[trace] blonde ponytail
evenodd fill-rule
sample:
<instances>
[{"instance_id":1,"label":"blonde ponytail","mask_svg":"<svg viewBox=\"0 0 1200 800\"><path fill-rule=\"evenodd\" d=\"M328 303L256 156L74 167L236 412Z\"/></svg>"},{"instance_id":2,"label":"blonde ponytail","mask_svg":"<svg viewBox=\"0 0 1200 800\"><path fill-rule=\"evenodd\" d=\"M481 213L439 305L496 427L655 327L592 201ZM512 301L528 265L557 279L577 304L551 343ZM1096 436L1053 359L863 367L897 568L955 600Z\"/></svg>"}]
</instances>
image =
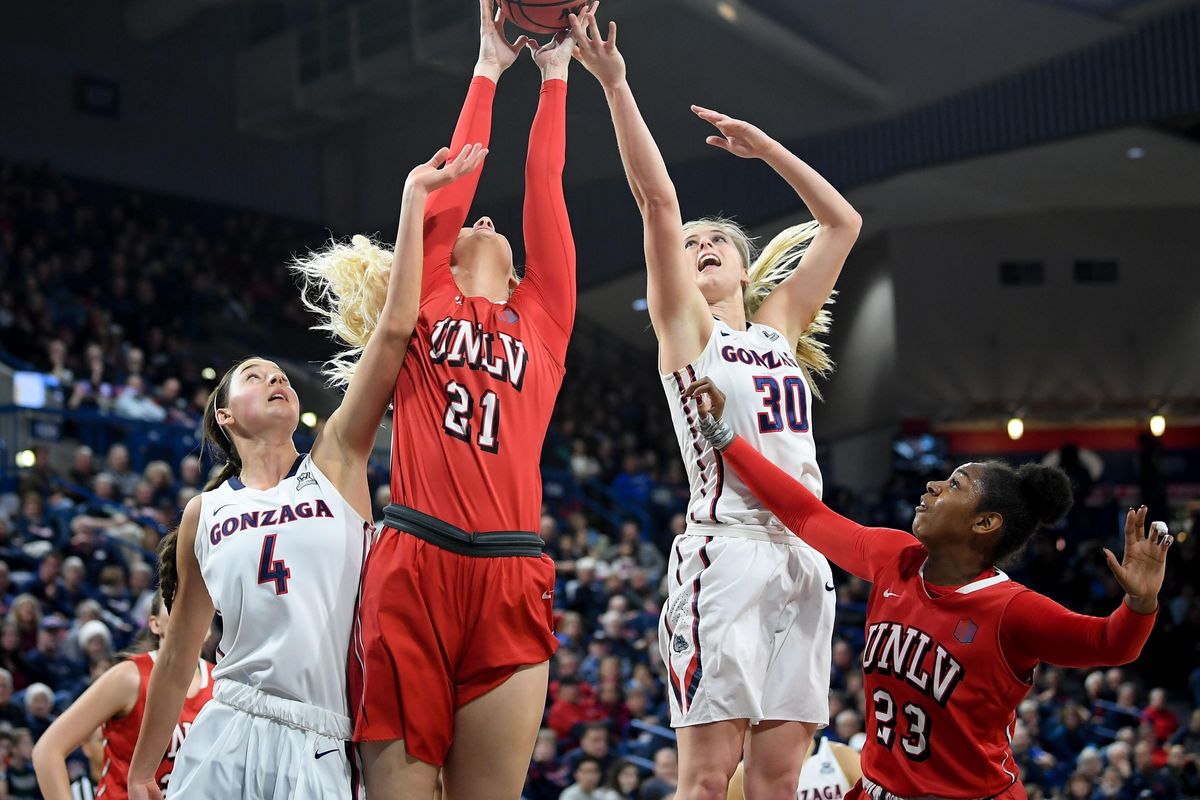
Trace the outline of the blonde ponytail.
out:
<instances>
[{"instance_id":1,"label":"blonde ponytail","mask_svg":"<svg viewBox=\"0 0 1200 800\"><path fill-rule=\"evenodd\" d=\"M364 348L377 326L386 299L389 277L394 256L393 251L362 235L354 235L349 242L331 240L326 248L294 259L290 266L291 271L301 278L301 295L304 305L321 319L312 329L328 331L346 347L327 362L323 371L332 386L348 385Z\"/></svg>"},{"instance_id":2,"label":"blonde ponytail","mask_svg":"<svg viewBox=\"0 0 1200 800\"><path fill-rule=\"evenodd\" d=\"M801 258L821 227L815 220L786 228L775 236L763 249L749 269L749 283L743 292L747 320L751 319L774 288L794 272ZM833 303L836 292L832 292L807 325L796 345L795 355L815 397L821 398L821 394L813 379L814 374L823 378L833 371L834 364L827 352L827 344L816 337L829 332L832 316L827 306Z\"/></svg>"}]
</instances>

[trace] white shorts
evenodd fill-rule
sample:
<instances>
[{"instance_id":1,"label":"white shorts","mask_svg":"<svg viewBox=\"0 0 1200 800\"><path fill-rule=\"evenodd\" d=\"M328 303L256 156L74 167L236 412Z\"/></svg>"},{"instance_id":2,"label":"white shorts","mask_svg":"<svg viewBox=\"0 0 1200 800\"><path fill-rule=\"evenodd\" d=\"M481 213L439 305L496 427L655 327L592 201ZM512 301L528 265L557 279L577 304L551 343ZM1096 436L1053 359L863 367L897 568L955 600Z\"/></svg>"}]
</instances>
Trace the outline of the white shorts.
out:
<instances>
[{"instance_id":1,"label":"white shorts","mask_svg":"<svg viewBox=\"0 0 1200 800\"><path fill-rule=\"evenodd\" d=\"M353 777L348 749L352 728L349 718L324 709L270 695L225 678L214 683L214 700L203 706L176 757L166 793L168 800L232 800L236 798L255 798L263 800L284 800L288 798L356 798L361 791Z\"/></svg>"},{"instance_id":2,"label":"white shorts","mask_svg":"<svg viewBox=\"0 0 1200 800\"><path fill-rule=\"evenodd\" d=\"M669 594L659 625L660 653L668 669L672 727L679 727L731 719L800 721L827 725L832 636L836 601L829 564L821 554L793 538L770 541L724 536L684 534L675 538L669 562Z\"/></svg>"}]
</instances>

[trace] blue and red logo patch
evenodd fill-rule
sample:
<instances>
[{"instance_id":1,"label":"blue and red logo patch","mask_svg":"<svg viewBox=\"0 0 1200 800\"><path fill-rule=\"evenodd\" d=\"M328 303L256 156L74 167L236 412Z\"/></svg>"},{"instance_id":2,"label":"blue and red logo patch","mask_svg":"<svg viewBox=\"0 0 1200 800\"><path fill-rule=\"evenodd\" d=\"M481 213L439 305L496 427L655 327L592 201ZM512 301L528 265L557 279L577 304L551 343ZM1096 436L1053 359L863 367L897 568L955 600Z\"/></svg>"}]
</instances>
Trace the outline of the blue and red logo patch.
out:
<instances>
[{"instance_id":1,"label":"blue and red logo patch","mask_svg":"<svg viewBox=\"0 0 1200 800\"><path fill-rule=\"evenodd\" d=\"M963 644L968 644L972 643L978 630L978 625L969 619L962 619L956 625L954 631L954 638Z\"/></svg>"}]
</instances>

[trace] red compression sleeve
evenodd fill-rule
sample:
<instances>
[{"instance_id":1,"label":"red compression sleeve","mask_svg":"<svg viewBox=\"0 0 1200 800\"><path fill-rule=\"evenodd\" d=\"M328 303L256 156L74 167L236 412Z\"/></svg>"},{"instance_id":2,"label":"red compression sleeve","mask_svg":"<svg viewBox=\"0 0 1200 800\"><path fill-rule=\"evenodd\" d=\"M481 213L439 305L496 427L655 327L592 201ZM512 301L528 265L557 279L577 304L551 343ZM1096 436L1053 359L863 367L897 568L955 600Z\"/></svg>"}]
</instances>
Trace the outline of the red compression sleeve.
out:
<instances>
[{"instance_id":1,"label":"red compression sleeve","mask_svg":"<svg viewBox=\"0 0 1200 800\"><path fill-rule=\"evenodd\" d=\"M1122 601L1117 610L1107 617L1093 617L1073 612L1047 597L1032 591L1016 595L1007 608L1001 621L1000 642L1013 671L1019 676L1028 675L1039 661L1065 667L1077 668L1126 664L1136 659L1155 625L1157 612L1143 615L1133 611Z\"/></svg>"},{"instance_id":2,"label":"red compression sleeve","mask_svg":"<svg viewBox=\"0 0 1200 800\"><path fill-rule=\"evenodd\" d=\"M531 127L525 173L526 185L523 218L527 268L519 291L537 302L544 315L543 329L547 345L560 361L564 360L575 316L576 300L576 253L562 186L566 144L565 126L567 85L565 81L555 79L542 82L537 113Z\"/></svg>"},{"instance_id":3,"label":"red compression sleeve","mask_svg":"<svg viewBox=\"0 0 1200 800\"><path fill-rule=\"evenodd\" d=\"M911 535L898 530L865 527L832 511L804 486L767 459L740 437L736 437L723 454L725 461L767 509L774 513L787 528L844 570L871 582L881 568L893 561L903 549L912 545L915 541Z\"/></svg>"},{"instance_id":4,"label":"red compression sleeve","mask_svg":"<svg viewBox=\"0 0 1200 800\"><path fill-rule=\"evenodd\" d=\"M425 298L432 287L442 281L449 279L449 266L452 249L468 214L483 168L433 192L427 200L424 222L424 265L421 296ZM485 147L489 145L493 101L496 87L495 83L486 77L478 76L472 80L451 141L451 157L455 156L468 144L480 143Z\"/></svg>"}]
</instances>

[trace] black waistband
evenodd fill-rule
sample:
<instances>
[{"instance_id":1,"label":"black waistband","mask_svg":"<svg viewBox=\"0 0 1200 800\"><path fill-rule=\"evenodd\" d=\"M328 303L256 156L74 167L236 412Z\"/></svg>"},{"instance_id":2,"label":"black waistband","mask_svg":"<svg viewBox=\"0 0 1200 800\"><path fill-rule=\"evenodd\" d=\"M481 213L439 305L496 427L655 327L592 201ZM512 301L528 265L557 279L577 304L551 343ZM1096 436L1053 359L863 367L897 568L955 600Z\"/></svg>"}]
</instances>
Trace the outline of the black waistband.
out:
<instances>
[{"instance_id":1,"label":"black waistband","mask_svg":"<svg viewBox=\"0 0 1200 800\"><path fill-rule=\"evenodd\" d=\"M506 557L510 556L541 557L544 546L543 540L536 533L516 531L468 532L437 518L403 505L391 504L384 509L384 521L387 526L412 535L446 550L462 555L474 557Z\"/></svg>"}]
</instances>

